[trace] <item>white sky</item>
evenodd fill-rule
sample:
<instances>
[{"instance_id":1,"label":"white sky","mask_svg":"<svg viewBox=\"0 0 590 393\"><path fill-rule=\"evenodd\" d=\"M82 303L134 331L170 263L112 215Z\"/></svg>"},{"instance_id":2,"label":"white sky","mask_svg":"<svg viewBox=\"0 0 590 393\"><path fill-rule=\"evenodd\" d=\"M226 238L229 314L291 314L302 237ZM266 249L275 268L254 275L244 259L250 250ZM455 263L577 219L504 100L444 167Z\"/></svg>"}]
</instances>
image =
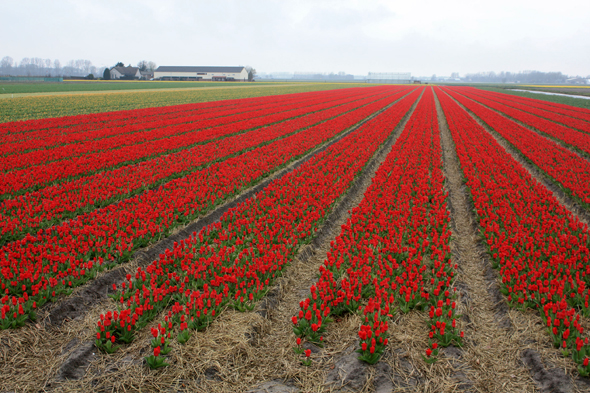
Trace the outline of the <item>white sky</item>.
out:
<instances>
[{"instance_id":1,"label":"white sky","mask_svg":"<svg viewBox=\"0 0 590 393\"><path fill-rule=\"evenodd\" d=\"M119 61L135 65L143 59L162 65L251 65L261 72L287 71L344 72L363 75L369 72L411 72L413 76L448 75L452 72L467 73L482 71L520 71L524 70L559 71L572 75L590 75L590 1L502 0L391 1L321 0L310 1L138 0L70 0L0 0L0 57L11 56L16 62L25 57L59 59L63 65L73 59L89 59L97 66L112 65Z\"/></svg>"}]
</instances>

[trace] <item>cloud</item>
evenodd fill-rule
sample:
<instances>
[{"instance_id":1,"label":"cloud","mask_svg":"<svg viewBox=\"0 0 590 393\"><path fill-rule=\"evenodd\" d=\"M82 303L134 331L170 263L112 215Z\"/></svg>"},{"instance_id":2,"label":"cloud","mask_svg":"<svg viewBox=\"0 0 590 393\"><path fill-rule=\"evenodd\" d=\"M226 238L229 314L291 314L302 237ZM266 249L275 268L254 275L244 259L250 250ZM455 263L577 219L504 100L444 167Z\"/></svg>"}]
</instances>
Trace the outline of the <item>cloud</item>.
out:
<instances>
[{"instance_id":1,"label":"cloud","mask_svg":"<svg viewBox=\"0 0 590 393\"><path fill-rule=\"evenodd\" d=\"M87 58L97 65L108 65L120 61L134 64L143 59L155 61L159 65L253 65L260 71L300 71L366 73L370 71L408 71L415 75L447 75L454 72L541 70L590 75L590 27L586 19L590 12L590 2L565 0L557 4L547 1L512 0L482 1L424 1L408 2L340 0L292 1L264 0L252 2L221 0L216 2L179 0L33 1L26 1L5 1L0 19L0 36L10 38L3 41L0 56L58 58L64 63L71 59Z\"/></svg>"}]
</instances>

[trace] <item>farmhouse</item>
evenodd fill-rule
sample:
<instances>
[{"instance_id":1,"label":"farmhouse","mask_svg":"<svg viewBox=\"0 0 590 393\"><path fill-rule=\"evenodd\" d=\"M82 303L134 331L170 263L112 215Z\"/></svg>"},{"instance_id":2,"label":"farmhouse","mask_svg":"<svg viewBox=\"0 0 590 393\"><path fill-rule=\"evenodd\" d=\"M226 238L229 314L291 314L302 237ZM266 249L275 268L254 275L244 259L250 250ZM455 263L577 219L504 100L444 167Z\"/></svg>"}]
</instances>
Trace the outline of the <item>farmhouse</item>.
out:
<instances>
[{"instance_id":1,"label":"farmhouse","mask_svg":"<svg viewBox=\"0 0 590 393\"><path fill-rule=\"evenodd\" d=\"M198 80L221 81L248 81L248 73L245 67L240 66L236 67L214 66L159 66L154 72L154 79L165 80Z\"/></svg>"},{"instance_id":2,"label":"farmhouse","mask_svg":"<svg viewBox=\"0 0 590 393\"><path fill-rule=\"evenodd\" d=\"M154 74L153 71L140 71L141 77L141 79L146 80L150 80L154 78Z\"/></svg>"},{"instance_id":3,"label":"farmhouse","mask_svg":"<svg viewBox=\"0 0 590 393\"><path fill-rule=\"evenodd\" d=\"M141 79L141 73L138 67L133 67L129 66L125 67L118 66L120 67L113 67L110 71L111 75L111 79Z\"/></svg>"}]
</instances>

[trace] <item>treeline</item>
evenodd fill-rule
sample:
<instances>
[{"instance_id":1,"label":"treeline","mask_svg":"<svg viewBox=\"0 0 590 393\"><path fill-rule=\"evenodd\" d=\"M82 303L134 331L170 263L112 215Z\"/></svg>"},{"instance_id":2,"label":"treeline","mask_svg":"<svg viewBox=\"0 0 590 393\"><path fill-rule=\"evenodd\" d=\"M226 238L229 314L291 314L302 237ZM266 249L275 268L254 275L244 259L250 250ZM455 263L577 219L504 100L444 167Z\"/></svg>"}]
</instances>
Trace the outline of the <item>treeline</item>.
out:
<instances>
[{"instance_id":1,"label":"treeline","mask_svg":"<svg viewBox=\"0 0 590 393\"><path fill-rule=\"evenodd\" d=\"M497 73L493 72L482 72L471 74L467 74L463 79L464 81L471 82L483 82L506 83L533 83L540 84L565 83L568 78L568 76L560 72L551 72L527 71L515 73L509 72L503 72Z\"/></svg>"},{"instance_id":2,"label":"treeline","mask_svg":"<svg viewBox=\"0 0 590 393\"><path fill-rule=\"evenodd\" d=\"M0 75L9 76L41 76L45 77L70 76L85 76L92 74L95 76L102 75L102 69L94 66L90 60L78 59L80 60L71 60L63 66L58 59L53 60L49 59L44 59L36 57L32 58L25 57L19 63L9 56L5 56L0 61Z\"/></svg>"}]
</instances>

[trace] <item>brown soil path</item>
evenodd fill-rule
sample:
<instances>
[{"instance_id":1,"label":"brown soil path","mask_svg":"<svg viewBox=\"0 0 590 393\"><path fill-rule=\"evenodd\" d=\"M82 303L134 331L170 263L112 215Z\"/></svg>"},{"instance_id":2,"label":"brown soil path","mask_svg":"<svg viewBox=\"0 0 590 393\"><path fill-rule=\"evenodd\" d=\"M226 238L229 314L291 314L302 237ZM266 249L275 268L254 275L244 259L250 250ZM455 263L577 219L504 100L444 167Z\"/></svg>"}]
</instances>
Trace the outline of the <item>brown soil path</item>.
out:
<instances>
[{"instance_id":1,"label":"brown soil path","mask_svg":"<svg viewBox=\"0 0 590 393\"><path fill-rule=\"evenodd\" d=\"M444 170L447 181L446 186L449 193L448 200L451 213L452 229L451 248L452 254L459 266L456 284L460 293L459 314L463 314L462 325L465 331L465 342L462 360L471 367L464 372L473 383L473 391L490 392L510 391L529 392L535 391L534 386L524 366L519 360L519 348L522 344L522 338L512 333L512 323L508 314L508 308L500 292L495 273L491 268L491 264L486 260L482 245L478 236L479 230L473 207L457 155L454 142L447 125L446 119L437 98L437 106L443 151Z\"/></svg>"}]
</instances>

